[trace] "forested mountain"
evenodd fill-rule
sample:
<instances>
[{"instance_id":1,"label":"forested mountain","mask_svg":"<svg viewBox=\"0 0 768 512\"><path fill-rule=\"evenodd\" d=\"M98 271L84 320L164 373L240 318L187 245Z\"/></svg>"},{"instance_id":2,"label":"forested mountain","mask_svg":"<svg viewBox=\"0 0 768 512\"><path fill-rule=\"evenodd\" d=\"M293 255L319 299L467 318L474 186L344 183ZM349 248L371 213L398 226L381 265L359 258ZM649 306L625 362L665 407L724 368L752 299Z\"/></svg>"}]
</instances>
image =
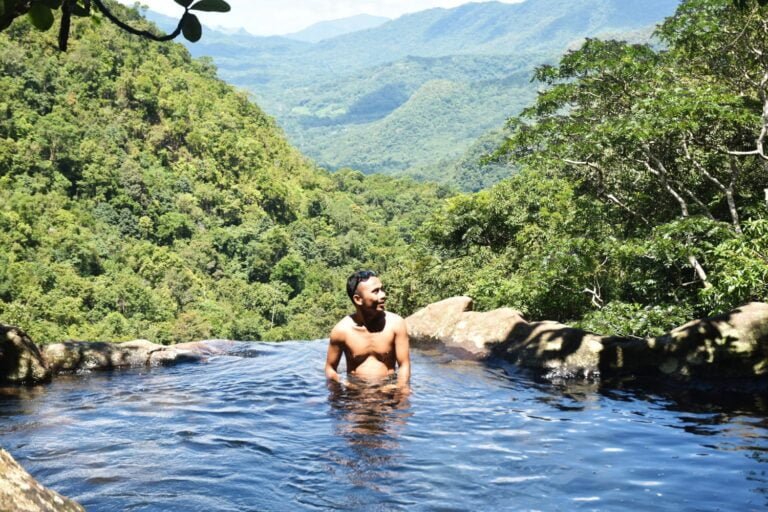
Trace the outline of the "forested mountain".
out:
<instances>
[{"instance_id":1,"label":"forested mountain","mask_svg":"<svg viewBox=\"0 0 768 512\"><path fill-rule=\"evenodd\" d=\"M764 149L767 130L768 8L753 1L738 11L731 0L687 0L660 28L660 45L590 40L552 64L536 67L535 78L542 93L499 133L490 132L471 151L481 154L500 144L495 156L520 172L481 192L453 196L440 187L349 170L332 173L320 170L289 145L274 121L245 96L217 78L209 60L194 61L180 44L155 44L105 25L77 20L68 53L55 50L55 34L36 32L21 18L0 33L0 195L0 323L22 325L39 342L69 338L119 340L141 337L161 342L205 338L276 339L321 337L349 307L342 283L351 270L367 266L381 271L389 286L391 308L403 314L450 295L469 294L481 309L509 305L532 318L574 322L602 333L657 334L689 319L734 308L751 300L768 300L768 157ZM114 5L120 16L145 27L133 11Z\"/></svg>"},{"instance_id":2,"label":"forested mountain","mask_svg":"<svg viewBox=\"0 0 768 512\"><path fill-rule=\"evenodd\" d=\"M184 46L173 43L159 44L126 34L110 24L76 20L68 53L55 49L56 33L35 31L26 19L20 19L0 34L0 196L0 322L23 326L36 341L149 339L164 342L205 338L278 339L322 337L350 308L343 289L347 275L359 267L372 267L385 272L403 256L406 242L445 192L437 187L346 171L332 175L317 169L291 146L273 120L242 94L218 79L208 61L193 61ZM149 27L136 13L116 4L110 4L122 18L144 29Z\"/></svg>"},{"instance_id":3,"label":"forested mountain","mask_svg":"<svg viewBox=\"0 0 768 512\"><path fill-rule=\"evenodd\" d=\"M340 19L318 22L300 31L284 35L286 38L313 43L350 33L377 27L391 20L385 17L361 14L354 16Z\"/></svg>"},{"instance_id":4,"label":"forested mountain","mask_svg":"<svg viewBox=\"0 0 768 512\"><path fill-rule=\"evenodd\" d=\"M277 37L263 38L210 34L190 48L194 55L212 56L224 80L253 92L256 101L284 127L291 141L321 165L333 169L348 166L367 172L401 172L406 170L439 179L448 172L437 162L450 162L460 157L476 140L491 129L498 129L507 117L518 112L534 98L536 86L530 82L534 65L553 61L568 48L576 47L586 37L606 35L645 41L656 23L673 12L679 0L647 0L639 3L616 0L529 0L515 5L495 2L471 3L452 9L433 9L403 16L377 27L310 44Z\"/></svg>"}]
</instances>

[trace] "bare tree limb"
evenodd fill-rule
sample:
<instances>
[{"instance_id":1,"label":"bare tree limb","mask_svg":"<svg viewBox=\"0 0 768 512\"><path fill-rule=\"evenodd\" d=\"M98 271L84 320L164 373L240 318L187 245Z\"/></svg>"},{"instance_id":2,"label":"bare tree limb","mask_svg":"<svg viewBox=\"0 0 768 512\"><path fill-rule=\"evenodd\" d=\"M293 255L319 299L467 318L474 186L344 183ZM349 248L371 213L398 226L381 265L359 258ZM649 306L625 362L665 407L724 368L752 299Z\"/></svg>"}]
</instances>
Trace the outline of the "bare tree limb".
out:
<instances>
[{"instance_id":1,"label":"bare tree limb","mask_svg":"<svg viewBox=\"0 0 768 512\"><path fill-rule=\"evenodd\" d=\"M648 155L651 158L659 165L659 170L653 167L648 160L642 161L648 171L658 177L663 187L678 203L681 209L681 214L683 218L689 218L689 213L688 206L685 200L669 183L666 176L667 174L666 169L658 158Z\"/></svg>"},{"instance_id":2,"label":"bare tree limb","mask_svg":"<svg viewBox=\"0 0 768 512\"><path fill-rule=\"evenodd\" d=\"M627 206L613 193L609 193L604 196L610 201L629 213L633 216L638 218L642 220L645 225L650 225L650 222L647 218L636 212Z\"/></svg>"},{"instance_id":3,"label":"bare tree limb","mask_svg":"<svg viewBox=\"0 0 768 512\"><path fill-rule=\"evenodd\" d=\"M708 281L708 277L704 269L699 262L695 256L689 254L688 258L689 262L693 268L699 278L702 282L705 288L711 288L712 284Z\"/></svg>"},{"instance_id":4,"label":"bare tree limb","mask_svg":"<svg viewBox=\"0 0 768 512\"><path fill-rule=\"evenodd\" d=\"M130 33L144 37L155 41L162 42L169 41L180 35L182 28L182 22L181 20L175 30L167 35L159 36L149 31L136 29L125 23L110 12L101 0L93 0L93 5L109 19L113 23L122 29Z\"/></svg>"},{"instance_id":5,"label":"bare tree limb","mask_svg":"<svg viewBox=\"0 0 768 512\"><path fill-rule=\"evenodd\" d=\"M689 189L685 187L678 183L678 184L686 195L696 204L702 209L704 213L709 219L714 221L715 219L714 215L710 212L708 207Z\"/></svg>"},{"instance_id":6,"label":"bare tree limb","mask_svg":"<svg viewBox=\"0 0 768 512\"><path fill-rule=\"evenodd\" d=\"M598 173L598 196L606 198L610 202L620 207L634 217L639 218L645 224L650 226L650 222L647 218L633 210L624 203L613 193L608 193L604 190L603 171L600 167L592 162L586 161L580 161L569 159L563 159L564 162L573 165L577 165L590 167Z\"/></svg>"}]
</instances>

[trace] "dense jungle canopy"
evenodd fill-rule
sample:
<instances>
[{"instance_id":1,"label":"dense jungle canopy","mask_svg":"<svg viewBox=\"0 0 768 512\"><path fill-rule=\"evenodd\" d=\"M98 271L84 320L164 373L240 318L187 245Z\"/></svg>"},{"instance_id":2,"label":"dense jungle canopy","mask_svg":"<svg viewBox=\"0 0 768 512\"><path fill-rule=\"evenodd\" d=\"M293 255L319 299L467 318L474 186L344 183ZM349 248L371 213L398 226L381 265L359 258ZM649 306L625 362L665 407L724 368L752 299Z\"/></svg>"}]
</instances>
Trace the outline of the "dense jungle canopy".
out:
<instances>
[{"instance_id":1,"label":"dense jungle canopy","mask_svg":"<svg viewBox=\"0 0 768 512\"><path fill-rule=\"evenodd\" d=\"M473 194L456 194L444 187L344 170L332 174L318 168L289 146L278 126L244 95L217 79L210 60L193 60L180 44L157 44L109 25L74 19L68 52L56 50L56 33L38 31L21 18L0 33L0 246L0 322L23 326L37 341L146 339L166 343L204 338L273 339L325 337L331 325L349 309L342 283L351 271L364 266L380 270L390 289L391 308L405 315L430 302L461 293L473 296L481 309L508 305L533 318L573 322L604 333L654 334L694 317L732 308L750 300L768 300L768 160L763 149L768 125L768 8L753 2L738 10L729 0L687 0L658 30L658 45L591 40L535 74L543 89L536 102L507 124L508 136L495 158L521 170L500 184ZM123 19L148 28L135 11L109 3Z\"/></svg>"},{"instance_id":2,"label":"dense jungle canopy","mask_svg":"<svg viewBox=\"0 0 768 512\"><path fill-rule=\"evenodd\" d=\"M404 180L364 177L352 171L332 175L317 169L287 144L280 130L247 97L220 81L208 61L194 61L180 44L157 44L104 23L96 27L86 20L76 20L68 53L55 49L56 33L35 31L25 20L18 20L0 36L0 79L4 93L0 103L0 240L0 316L3 322L24 326L38 342L67 338L120 340L140 337L162 342L200 338L274 339L323 337L333 321L346 313L348 300L342 291L346 276L361 265L385 271L445 190ZM114 4L115 11L138 26L143 23L137 14Z\"/></svg>"}]
</instances>

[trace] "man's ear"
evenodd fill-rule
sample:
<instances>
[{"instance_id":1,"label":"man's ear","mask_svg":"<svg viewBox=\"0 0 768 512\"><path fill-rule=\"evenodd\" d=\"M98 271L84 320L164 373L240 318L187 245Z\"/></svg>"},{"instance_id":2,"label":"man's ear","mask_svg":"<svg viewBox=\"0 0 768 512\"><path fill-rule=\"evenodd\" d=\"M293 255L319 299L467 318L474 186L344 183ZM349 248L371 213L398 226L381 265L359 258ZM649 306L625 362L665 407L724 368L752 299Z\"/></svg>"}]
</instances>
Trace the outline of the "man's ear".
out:
<instances>
[{"instance_id":1,"label":"man's ear","mask_svg":"<svg viewBox=\"0 0 768 512\"><path fill-rule=\"evenodd\" d=\"M363 300L361 296L357 294L354 294L352 298L352 300L355 305L362 306L363 304Z\"/></svg>"}]
</instances>

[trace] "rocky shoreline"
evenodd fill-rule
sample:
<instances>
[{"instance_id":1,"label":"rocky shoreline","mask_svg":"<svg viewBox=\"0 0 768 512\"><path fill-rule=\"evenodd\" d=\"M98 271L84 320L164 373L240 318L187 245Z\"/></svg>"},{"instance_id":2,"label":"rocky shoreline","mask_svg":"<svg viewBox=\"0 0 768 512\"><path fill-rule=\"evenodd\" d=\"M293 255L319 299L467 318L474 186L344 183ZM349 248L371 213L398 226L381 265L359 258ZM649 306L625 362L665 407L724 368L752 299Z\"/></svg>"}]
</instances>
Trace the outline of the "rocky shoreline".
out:
<instances>
[{"instance_id":1,"label":"rocky shoreline","mask_svg":"<svg viewBox=\"0 0 768 512\"><path fill-rule=\"evenodd\" d=\"M43 486L38 482L17 463L9 453L4 450L0 449L0 510L19 512L48 512L52 511L63 512L84 512L84 508L77 503Z\"/></svg>"},{"instance_id":2,"label":"rocky shoreline","mask_svg":"<svg viewBox=\"0 0 768 512\"><path fill-rule=\"evenodd\" d=\"M140 340L118 343L71 341L38 347L21 328L0 324L0 383L19 385L35 385L49 382L56 374L96 370L106 370L124 367L156 366L198 361L215 354L223 353L230 342L224 341L195 342L166 346L155 344L145 340ZM18 464L8 452L0 449L0 509L17 512L84 511L83 506L41 485Z\"/></svg>"},{"instance_id":3,"label":"rocky shoreline","mask_svg":"<svg viewBox=\"0 0 768 512\"><path fill-rule=\"evenodd\" d=\"M24 331L17 327L0 324L0 383L33 385L48 382L57 374L96 370L107 370L125 367L158 366L199 361L215 354L224 353L231 342L224 340L214 340L184 343L168 346L156 344L146 340L136 340L120 343L73 341L37 346Z\"/></svg>"},{"instance_id":4,"label":"rocky shoreline","mask_svg":"<svg viewBox=\"0 0 768 512\"><path fill-rule=\"evenodd\" d=\"M473 299L461 295L428 305L406 319L413 346L437 345L458 356L476 359L499 357L519 366L566 378L624 379L645 376L663 376L682 382L698 379L746 379L768 386L768 303L753 302L723 314L689 322L655 338L605 336L551 321L528 321L515 309L503 308L485 312L472 311ZM224 353L232 342L224 340L194 342L164 346L143 339L119 343L74 341L38 346L20 328L0 324L0 383L33 385L48 382L57 374L128 367L157 366L199 361L216 354Z\"/></svg>"},{"instance_id":5,"label":"rocky shoreline","mask_svg":"<svg viewBox=\"0 0 768 512\"><path fill-rule=\"evenodd\" d=\"M682 383L708 381L728 385L735 383L750 389L768 389L768 303L753 302L720 315L692 321L656 338L603 336L552 321L529 322L516 310L504 308L486 312L472 312L472 298L463 296L450 298L427 306L406 319L413 346L436 344L453 353L474 358L500 357L514 364L563 378L600 378L602 382L661 377Z\"/></svg>"}]
</instances>

